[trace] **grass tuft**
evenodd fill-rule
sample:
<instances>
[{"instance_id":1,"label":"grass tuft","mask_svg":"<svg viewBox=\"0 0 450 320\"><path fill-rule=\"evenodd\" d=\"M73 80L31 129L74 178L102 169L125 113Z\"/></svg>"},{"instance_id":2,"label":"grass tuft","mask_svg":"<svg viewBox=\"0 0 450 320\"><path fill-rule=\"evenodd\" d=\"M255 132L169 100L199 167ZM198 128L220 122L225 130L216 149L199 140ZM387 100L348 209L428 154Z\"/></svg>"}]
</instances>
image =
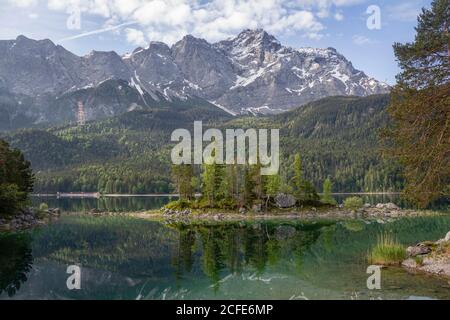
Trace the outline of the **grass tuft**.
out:
<instances>
[{"instance_id":1,"label":"grass tuft","mask_svg":"<svg viewBox=\"0 0 450 320\"><path fill-rule=\"evenodd\" d=\"M397 242L397 241L391 234L387 233L382 233L378 238L376 246L374 247L368 255L368 259L371 264L386 265L397 265L401 264L403 260L405 260L407 256L406 251L404 246Z\"/></svg>"}]
</instances>

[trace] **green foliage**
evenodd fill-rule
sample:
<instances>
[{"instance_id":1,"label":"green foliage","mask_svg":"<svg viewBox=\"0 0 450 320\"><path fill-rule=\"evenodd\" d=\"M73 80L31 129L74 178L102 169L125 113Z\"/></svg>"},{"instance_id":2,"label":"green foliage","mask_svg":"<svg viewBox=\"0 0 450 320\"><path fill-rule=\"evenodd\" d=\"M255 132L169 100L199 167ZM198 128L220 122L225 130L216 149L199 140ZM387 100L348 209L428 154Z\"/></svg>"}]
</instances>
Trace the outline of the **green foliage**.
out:
<instances>
[{"instance_id":1,"label":"green foliage","mask_svg":"<svg viewBox=\"0 0 450 320\"><path fill-rule=\"evenodd\" d=\"M219 200L216 205L216 208L228 210L233 210L237 208L237 203L235 199L231 198L224 198L220 200Z\"/></svg>"},{"instance_id":2,"label":"green foliage","mask_svg":"<svg viewBox=\"0 0 450 320\"><path fill-rule=\"evenodd\" d=\"M294 159L293 167L294 175L292 179L293 185L294 195L298 202L302 204L303 203L308 203L318 201L319 197L312 183L304 179L303 175L302 160L300 154L296 152Z\"/></svg>"},{"instance_id":3,"label":"green foliage","mask_svg":"<svg viewBox=\"0 0 450 320\"><path fill-rule=\"evenodd\" d=\"M344 222L343 221L343 226L348 230L354 232L359 232L363 230L364 230L365 224L363 221L359 220L355 220L351 219L353 220L348 220Z\"/></svg>"},{"instance_id":4,"label":"green foliage","mask_svg":"<svg viewBox=\"0 0 450 320\"><path fill-rule=\"evenodd\" d=\"M280 162L282 166L281 170L286 177L286 181L290 181L294 175L293 166L295 152L301 151L302 168L305 179L312 182L318 190L327 177L332 177L334 189L340 192L351 192L398 191L402 189L403 183L399 165L392 161L382 161L378 151L378 130L388 124L388 117L385 109L389 102L389 95L375 95L363 98L349 97L334 97L326 98L294 110L269 118L271 126L277 125L280 129L280 149L284 152ZM268 125L260 120L262 126Z\"/></svg>"},{"instance_id":5,"label":"green foliage","mask_svg":"<svg viewBox=\"0 0 450 320\"><path fill-rule=\"evenodd\" d=\"M193 198L194 192L192 180L193 176L193 165L172 165L172 178L175 184L178 193L181 199L185 199L188 200Z\"/></svg>"},{"instance_id":6,"label":"green foliage","mask_svg":"<svg viewBox=\"0 0 450 320\"><path fill-rule=\"evenodd\" d=\"M326 177L332 177L334 189L342 192L399 191L403 184L398 164L379 159L377 148L377 130L387 124L385 109L390 100L386 94L362 98L354 97L337 97L327 98L279 115L259 117L238 117L231 119L207 113L195 106L170 109L136 110L113 118L87 123L83 128L70 125L50 128L46 130L25 130L9 133L6 137L14 147L19 147L32 162L38 178L35 187L36 192L61 192L78 191L110 193L163 193L176 192L176 186L168 173L171 169L170 156L170 133L177 128L191 128L194 120L204 119L209 122L203 126L222 128L280 128L280 149L282 153L280 160L280 192L293 193L294 162L296 153L301 152L301 168L303 180L309 181L314 189L320 189ZM243 204L250 202L264 192L264 183L252 174L258 171L257 166L248 172L243 168L233 168L223 168L226 181L221 180L221 186L216 190L218 198L237 197L238 192L243 195L239 201ZM195 191L200 191L205 187L211 188L197 178ZM199 174L200 168L194 168L194 176Z\"/></svg>"},{"instance_id":7,"label":"green foliage","mask_svg":"<svg viewBox=\"0 0 450 320\"><path fill-rule=\"evenodd\" d=\"M302 162L301 157L299 153L295 153L294 164L294 173L293 182L294 194L297 200L300 201L304 200L305 186L305 184L303 178Z\"/></svg>"},{"instance_id":8,"label":"green foliage","mask_svg":"<svg viewBox=\"0 0 450 320\"><path fill-rule=\"evenodd\" d=\"M5 215L12 215L19 209L25 205L28 198L28 193L32 192L34 179L29 162L25 160L23 155L20 151L10 149L8 144L4 141L0 139L0 216Z\"/></svg>"},{"instance_id":9,"label":"green foliage","mask_svg":"<svg viewBox=\"0 0 450 320\"><path fill-rule=\"evenodd\" d=\"M252 201L255 197L254 191L255 183L254 185L254 180L252 177L252 172L248 165L243 168L243 181L241 184L242 188L240 191L241 205L243 206L247 205L247 206L251 204Z\"/></svg>"},{"instance_id":10,"label":"green foliage","mask_svg":"<svg viewBox=\"0 0 450 320\"><path fill-rule=\"evenodd\" d=\"M404 44L396 43L393 48L402 72L397 77L397 83L392 92L392 101L388 110L393 122L391 127L385 132L386 144L386 155L398 159L403 166L406 183L405 193L407 197L423 207L427 206L430 202L438 198L449 195L447 190L450 179L450 158L449 154L450 146L450 101L449 97L450 87L449 79L450 69L449 57L450 53L449 47L450 41L449 23L450 19L450 2L446 0L433 0L429 10L424 9L418 19L417 32L414 42Z\"/></svg>"},{"instance_id":11,"label":"green foliage","mask_svg":"<svg viewBox=\"0 0 450 320\"><path fill-rule=\"evenodd\" d=\"M202 194L205 199L207 199L209 206L214 206L214 205L216 198L216 186L217 176L216 176L218 172L216 170L218 165L214 164L206 164L206 162L203 166L202 181Z\"/></svg>"},{"instance_id":12,"label":"green foliage","mask_svg":"<svg viewBox=\"0 0 450 320\"><path fill-rule=\"evenodd\" d=\"M282 181L280 175L278 174L274 174L276 175L264 176L263 181L264 193L266 198L265 205L266 210L270 209L269 208L269 201L277 196L278 193L280 193L282 185Z\"/></svg>"},{"instance_id":13,"label":"green foliage","mask_svg":"<svg viewBox=\"0 0 450 320\"><path fill-rule=\"evenodd\" d=\"M332 205L336 204L336 200L332 197L332 183L330 179L328 178L324 181L323 186L323 194L321 200L323 203Z\"/></svg>"},{"instance_id":14,"label":"green foliage","mask_svg":"<svg viewBox=\"0 0 450 320\"><path fill-rule=\"evenodd\" d=\"M12 297L20 290L23 283L27 281L30 272L33 264L33 258L31 242L32 242L31 235L27 233L4 233L0 235L0 295L5 296L6 293L9 297Z\"/></svg>"},{"instance_id":15,"label":"green foliage","mask_svg":"<svg viewBox=\"0 0 450 320\"><path fill-rule=\"evenodd\" d=\"M15 214L24 204L23 199L25 194L19 190L17 184L8 184L2 183L4 184L0 184L0 216L9 216Z\"/></svg>"},{"instance_id":16,"label":"green foliage","mask_svg":"<svg viewBox=\"0 0 450 320\"><path fill-rule=\"evenodd\" d=\"M265 193L268 197L272 197L276 196L279 192L281 187L281 179L280 177L277 173L276 175L272 175L268 176L265 177Z\"/></svg>"},{"instance_id":17,"label":"green foliage","mask_svg":"<svg viewBox=\"0 0 450 320\"><path fill-rule=\"evenodd\" d=\"M188 209L193 207L191 201L184 199L180 199L178 200L169 202L168 204L163 207L172 210L183 210Z\"/></svg>"},{"instance_id":18,"label":"green foliage","mask_svg":"<svg viewBox=\"0 0 450 320\"><path fill-rule=\"evenodd\" d=\"M344 200L344 207L348 209L358 209L362 207L363 205L363 199L359 197L349 197Z\"/></svg>"},{"instance_id":19,"label":"green foliage","mask_svg":"<svg viewBox=\"0 0 450 320\"><path fill-rule=\"evenodd\" d=\"M396 239L392 235L388 233L382 233L378 238L377 244L371 251L368 256L369 263L373 264L386 265L398 265L402 263L402 261L406 259L406 252L405 247L398 243Z\"/></svg>"},{"instance_id":20,"label":"green foliage","mask_svg":"<svg viewBox=\"0 0 450 320\"><path fill-rule=\"evenodd\" d=\"M45 211L49 209L48 204L46 203L41 203L39 206L39 210L41 211Z\"/></svg>"}]
</instances>

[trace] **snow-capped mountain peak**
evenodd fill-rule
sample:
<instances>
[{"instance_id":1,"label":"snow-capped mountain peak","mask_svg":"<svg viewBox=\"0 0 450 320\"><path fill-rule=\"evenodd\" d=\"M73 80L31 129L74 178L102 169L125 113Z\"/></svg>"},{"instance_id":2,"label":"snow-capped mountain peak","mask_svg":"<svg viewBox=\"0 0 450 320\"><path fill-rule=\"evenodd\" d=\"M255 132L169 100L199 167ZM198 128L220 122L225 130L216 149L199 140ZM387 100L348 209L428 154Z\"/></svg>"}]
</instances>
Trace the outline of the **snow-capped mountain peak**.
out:
<instances>
[{"instance_id":1,"label":"snow-capped mountain peak","mask_svg":"<svg viewBox=\"0 0 450 320\"><path fill-rule=\"evenodd\" d=\"M320 49L312 48L293 48L284 46L273 36L261 29L254 30L246 29L235 37L212 44L203 39L188 35L170 47L162 42L152 42L145 48L138 48L132 52L121 57L114 52L102 52L94 51L83 57L77 56L48 40L37 41L21 36L14 40L0 41L0 86L11 93L35 96L45 93L59 95L87 87L95 87L109 79L125 80L144 98L146 94L156 101L176 99L186 101L190 99L204 99L231 113L248 112L272 113L290 109L327 96L340 95L353 95L362 96L387 92L390 88L385 84L367 76L364 72L355 69L351 62L333 48Z\"/></svg>"}]
</instances>

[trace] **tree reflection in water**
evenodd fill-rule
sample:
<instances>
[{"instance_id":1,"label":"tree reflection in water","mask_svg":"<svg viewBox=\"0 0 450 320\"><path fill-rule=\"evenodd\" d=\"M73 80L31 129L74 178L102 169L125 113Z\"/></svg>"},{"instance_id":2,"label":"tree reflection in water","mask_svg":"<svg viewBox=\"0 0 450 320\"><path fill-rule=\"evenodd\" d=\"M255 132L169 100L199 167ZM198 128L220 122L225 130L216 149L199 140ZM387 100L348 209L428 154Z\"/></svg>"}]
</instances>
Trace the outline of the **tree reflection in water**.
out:
<instances>
[{"instance_id":1,"label":"tree reflection in water","mask_svg":"<svg viewBox=\"0 0 450 320\"><path fill-rule=\"evenodd\" d=\"M177 280L181 280L183 272L190 273L195 261L194 256L197 242L202 272L208 277L215 291L220 287L221 272L226 271L232 274L238 274L244 270L253 270L256 276L261 276L269 265L274 265L286 255L293 255L299 269L302 262L302 257L306 249L315 242L321 233L321 229L330 223L318 224L284 223L284 224L267 222L261 223L230 222L226 223L196 223L187 225L182 223L172 223L170 226L178 231L179 240L174 257L173 263Z\"/></svg>"},{"instance_id":2,"label":"tree reflection in water","mask_svg":"<svg viewBox=\"0 0 450 320\"><path fill-rule=\"evenodd\" d=\"M21 233L19 234L10 234L0 235L0 294L6 292L9 297L13 297L20 288L22 284L27 281L27 273L32 269L33 259L31 247L31 238L29 234Z\"/></svg>"},{"instance_id":3,"label":"tree reflection in water","mask_svg":"<svg viewBox=\"0 0 450 320\"><path fill-rule=\"evenodd\" d=\"M375 221L351 220L334 221L326 220L279 220L226 222L212 221L161 222L118 216L100 217L67 215L55 223L32 232L12 235L0 235L0 300L8 296L37 298L104 299L164 299L219 297L226 298L266 298L265 285L270 282L272 298L289 298L294 294L299 295L298 287L304 288L317 298L338 297L347 297L347 293L366 290L367 251L377 242L378 235L388 232L394 234L403 245L411 245L418 241L439 239L450 229L450 220L449 216L404 218L387 223L379 223ZM386 286L401 287L406 289L386 293L385 297L401 297L414 291L417 296L448 298L448 289L441 289L441 281L432 282L429 278L421 277L412 278L405 272L392 269L391 275L387 269L384 279ZM83 291L68 291L65 287L67 266L80 263L83 268ZM30 272L32 263L39 272ZM22 285L28 279L27 286Z\"/></svg>"}]
</instances>

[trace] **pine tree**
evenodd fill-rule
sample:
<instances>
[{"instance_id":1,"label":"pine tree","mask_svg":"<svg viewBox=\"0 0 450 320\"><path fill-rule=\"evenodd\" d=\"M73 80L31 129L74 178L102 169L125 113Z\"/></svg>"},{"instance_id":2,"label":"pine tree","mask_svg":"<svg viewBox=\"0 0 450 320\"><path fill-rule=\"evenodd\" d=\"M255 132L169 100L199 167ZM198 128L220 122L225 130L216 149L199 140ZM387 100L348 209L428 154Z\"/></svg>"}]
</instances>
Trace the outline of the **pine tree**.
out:
<instances>
[{"instance_id":1,"label":"pine tree","mask_svg":"<svg viewBox=\"0 0 450 320\"><path fill-rule=\"evenodd\" d=\"M215 203L215 199L214 195L215 189L215 168L214 164L209 164L205 163L203 164L202 179L202 194L205 199L207 199L208 203L210 207L213 207Z\"/></svg>"},{"instance_id":2,"label":"pine tree","mask_svg":"<svg viewBox=\"0 0 450 320\"><path fill-rule=\"evenodd\" d=\"M294 164L294 170L293 185L294 195L297 200L297 201L301 201L305 200L304 193L305 195L305 182L303 176L302 160L300 155L298 152L296 155L295 153Z\"/></svg>"},{"instance_id":3,"label":"pine tree","mask_svg":"<svg viewBox=\"0 0 450 320\"><path fill-rule=\"evenodd\" d=\"M320 199L314 187L310 181L304 179L303 174L302 160L300 155L301 154L297 153L294 158L294 175L292 179L293 183L294 196L298 202L303 202L316 201Z\"/></svg>"},{"instance_id":4,"label":"pine tree","mask_svg":"<svg viewBox=\"0 0 450 320\"><path fill-rule=\"evenodd\" d=\"M265 178L265 184L266 204L266 209L268 209L268 204L271 197L275 197L278 193L280 191L281 183L281 179L279 175L270 175Z\"/></svg>"},{"instance_id":5,"label":"pine tree","mask_svg":"<svg viewBox=\"0 0 450 320\"><path fill-rule=\"evenodd\" d=\"M176 187L177 191L180 196L180 199L187 200L192 199L194 194L192 185L193 169L192 165L183 164L181 165L172 165L172 178Z\"/></svg>"},{"instance_id":6,"label":"pine tree","mask_svg":"<svg viewBox=\"0 0 450 320\"><path fill-rule=\"evenodd\" d=\"M10 149L9 144L2 140L0 140L0 215L13 215L17 210L25 205L29 194L33 190L34 176L32 172L31 165L28 161L26 161L22 153L18 150L14 150Z\"/></svg>"},{"instance_id":7,"label":"pine tree","mask_svg":"<svg viewBox=\"0 0 450 320\"><path fill-rule=\"evenodd\" d=\"M322 202L326 203L327 204L336 204L336 202L334 198L332 196L332 183L330 179L328 178L324 181L323 186L323 191Z\"/></svg>"},{"instance_id":8,"label":"pine tree","mask_svg":"<svg viewBox=\"0 0 450 320\"><path fill-rule=\"evenodd\" d=\"M392 92L392 100L388 110L393 120L393 127L386 131L387 144L386 149L386 154L393 156L403 165L406 182L405 194L420 205L425 206L433 200L445 194L450 180L450 103L449 94L450 90L449 63L450 55L449 42L450 1L446 0L433 0L430 10L423 9L418 19L417 33L414 42L404 44L396 43L393 48L402 71L397 77L397 83Z\"/></svg>"},{"instance_id":9,"label":"pine tree","mask_svg":"<svg viewBox=\"0 0 450 320\"><path fill-rule=\"evenodd\" d=\"M242 201L244 205L249 205L255 198L254 189L255 185L252 173L250 166L246 165L245 164L243 171L243 180L241 194Z\"/></svg>"}]
</instances>

